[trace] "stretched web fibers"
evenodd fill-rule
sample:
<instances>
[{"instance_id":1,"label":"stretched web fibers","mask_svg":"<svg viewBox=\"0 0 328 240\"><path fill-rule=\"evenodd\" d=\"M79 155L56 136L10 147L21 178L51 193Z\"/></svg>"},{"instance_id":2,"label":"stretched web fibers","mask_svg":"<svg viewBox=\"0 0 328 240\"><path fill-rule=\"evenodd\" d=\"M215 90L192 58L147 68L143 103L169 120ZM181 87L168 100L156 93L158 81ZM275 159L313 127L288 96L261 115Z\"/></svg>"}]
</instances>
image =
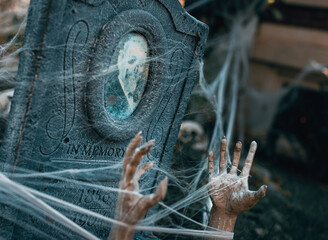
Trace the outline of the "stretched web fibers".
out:
<instances>
[{"instance_id":1,"label":"stretched web fibers","mask_svg":"<svg viewBox=\"0 0 328 240\"><path fill-rule=\"evenodd\" d=\"M112 224L123 225L125 224L114 219L96 212L80 207L56 197L41 192L46 186L45 180L59 181L52 188L59 190L68 183L82 186L86 186L94 191L103 190L109 192L124 192L120 189L107 187L97 183L74 180L78 176L102 176L111 175L120 177L121 164L116 162L109 162L108 166L91 169L87 167L83 168L60 169L43 173L33 171L17 166L15 173L3 172L0 176L0 200L6 207L5 211L1 212L1 216L11 218L7 211L18 210L27 214L60 232L63 239L76 235L89 239L99 239L83 227L91 222L80 222L82 226L80 226L72 221L76 213L82 214L89 219L98 219L108 224L108 229ZM225 37L226 53L224 63L214 81L210 84L205 80L203 72L203 63L199 62L200 76L200 90L211 103L216 114L216 120L209 148L214 150L217 157L219 140L224 134L231 140L238 101L238 90L247 75L248 62L247 57L247 50L256 28L256 19L252 18L245 27L244 22L248 16L248 12L246 17L241 15L233 21L231 30ZM177 186L185 191L185 195L175 203L171 204L160 203L161 209L157 212L147 216L135 229L157 233L191 236L200 238L221 238L232 239L233 234L208 228L206 221L196 221L192 217L178 211L198 202L208 203L208 184L200 184L201 179L207 174L207 162L205 158L197 167L198 171L187 176L182 180L176 177L175 173L180 176L188 174L189 170L174 173L165 171L155 164L154 168L148 171L164 172L170 179L169 184ZM177 215L186 222L191 222L199 227L196 229L186 228L178 225L172 226L161 225L161 220L170 215ZM1 62L8 63L10 58L28 49L20 48L8 55L8 51L16 42L18 34L8 42L1 46ZM51 72L49 77L55 77L59 79L70 78L77 78L81 76L80 72L68 69L64 72ZM118 66L114 65L97 73L97 76L103 76L117 70ZM24 226L25 222L19 222L19 219L8 219L25 228L34 228L34 226ZM51 239L52 235L40 229L36 229L43 237ZM77 46L76 52L83 55L84 44ZM148 58L147 61L162 61L162 55L155 58ZM65 48L65 46L52 46L50 50L54 51ZM40 159L26 159L33 164L40 164ZM71 126L66 126L61 134L65 137ZM155 189L140 189L141 193L154 192ZM1 68L2 72L10 73L13 69ZM64 97L59 94L51 97L55 100ZM25 19L19 27L18 33L22 30L25 23ZM63 121L63 116L57 116L56 121ZM8 233L1 231L1 237L5 238ZM192 179L189 185L185 184L185 179ZM227 108L227 116L224 116L224 108ZM51 136L57 138L57 133L53 132ZM100 224L95 220L94 226ZM190 70L197 72L198 68ZM7 81L7 77L0 80ZM178 74L182 76L183 72ZM136 192L133 194L141 194ZM115 207L115 203L111 206Z\"/></svg>"}]
</instances>

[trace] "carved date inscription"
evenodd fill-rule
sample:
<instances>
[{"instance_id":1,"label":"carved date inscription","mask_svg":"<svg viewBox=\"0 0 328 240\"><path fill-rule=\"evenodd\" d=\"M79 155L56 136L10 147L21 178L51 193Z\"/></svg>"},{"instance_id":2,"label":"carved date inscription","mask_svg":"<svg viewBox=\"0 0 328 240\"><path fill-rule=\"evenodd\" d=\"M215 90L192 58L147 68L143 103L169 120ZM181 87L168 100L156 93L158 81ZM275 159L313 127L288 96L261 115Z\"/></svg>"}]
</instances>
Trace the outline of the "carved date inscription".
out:
<instances>
[{"instance_id":1,"label":"carved date inscription","mask_svg":"<svg viewBox=\"0 0 328 240\"><path fill-rule=\"evenodd\" d=\"M90 210L112 218L114 214L110 210L115 208L116 198L117 200L117 194L114 192L97 189L90 188L88 189L82 189L78 200L79 204ZM76 213L73 217L73 221L79 225L83 227L88 227L97 226L97 228L105 226L106 223L96 217L81 213Z\"/></svg>"},{"instance_id":2,"label":"carved date inscription","mask_svg":"<svg viewBox=\"0 0 328 240\"><path fill-rule=\"evenodd\" d=\"M91 204L95 202L99 203L108 203L109 200L111 200L115 199L115 195L116 196L114 192L105 192L100 190L92 189L82 189L81 194L79 199L79 203L82 204Z\"/></svg>"}]
</instances>

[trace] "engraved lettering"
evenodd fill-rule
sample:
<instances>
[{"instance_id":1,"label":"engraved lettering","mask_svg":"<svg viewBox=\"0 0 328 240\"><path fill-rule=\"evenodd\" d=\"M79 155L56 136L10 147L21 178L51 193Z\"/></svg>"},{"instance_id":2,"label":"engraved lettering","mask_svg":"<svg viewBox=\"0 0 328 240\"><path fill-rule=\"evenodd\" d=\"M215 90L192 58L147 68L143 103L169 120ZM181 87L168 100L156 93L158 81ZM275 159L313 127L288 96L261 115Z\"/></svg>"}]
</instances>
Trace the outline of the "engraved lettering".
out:
<instances>
[{"instance_id":1,"label":"engraved lettering","mask_svg":"<svg viewBox=\"0 0 328 240\"><path fill-rule=\"evenodd\" d=\"M85 204L89 204L95 201L96 202L100 202L107 203L110 199L114 198L113 193L111 193L93 189L82 189L81 191L81 195L79 199L79 203Z\"/></svg>"},{"instance_id":2,"label":"engraved lettering","mask_svg":"<svg viewBox=\"0 0 328 240\"><path fill-rule=\"evenodd\" d=\"M126 150L125 148L121 147L115 147L117 148L107 146L88 144L81 144L71 143L73 144L68 144L68 146L66 152L67 154L80 156L84 156L103 157L115 157L120 158L124 157Z\"/></svg>"},{"instance_id":3,"label":"engraved lettering","mask_svg":"<svg viewBox=\"0 0 328 240\"><path fill-rule=\"evenodd\" d=\"M120 157L120 154L119 154L121 150L120 148L116 148L116 152L115 157Z\"/></svg>"},{"instance_id":4,"label":"engraved lettering","mask_svg":"<svg viewBox=\"0 0 328 240\"><path fill-rule=\"evenodd\" d=\"M69 144L67 152L68 155L70 152L70 151L72 144Z\"/></svg>"},{"instance_id":5,"label":"engraved lettering","mask_svg":"<svg viewBox=\"0 0 328 240\"><path fill-rule=\"evenodd\" d=\"M121 148L122 152L122 157L124 157L125 153L126 152L124 148Z\"/></svg>"},{"instance_id":6,"label":"engraved lettering","mask_svg":"<svg viewBox=\"0 0 328 240\"><path fill-rule=\"evenodd\" d=\"M82 155L86 155L90 156L91 154L92 144L90 147L89 145L89 149L87 145L83 145Z\"/></svg>"},{"instance_id":7,"label":"engraved lettering","mask_svg":"<svg viewBox=\"0 0 328 240\"><path fill-rule=\"evenodd\" d=\"M98 155L97 154L98 147L97 146L93 146L93 148L92 155L94 156Z\"/></svg>"},{"instance_id":8,"label":"engraved lettering","mask_svg":"<svg viewBox=\"0 0 328 240\"><path fill-rule=\"evenodd\" d=\"M104 148L101 146L99 146L99 156L105 156L107 151L107 148L102 149Z\"/></svg>"},{"instance_id":9,"label":"engraved lettering","mask_svg":"<svg viewBox=\"0 0 328 240\"><path fill-rule=\"evenodd\" d=\"M93 196L95 192L95 190L94 189L90 189L86 192L88 192L88 194L86 198L84 200L85 203L89 203L93 202L94 199Z\"/></svg>"},{"instance_id":10,"label":"engraved lettering","mask_svg":"<svg viewBox=\"0 0 328 240\"><path fill-rule=\"evenodd\" d=\"M79 152L79 148L80 150L81 145L76 146L74 143L72 146L72 149L71 154L73 154L77 155Z\"/></svg>"},{"instance_id":11,"label":"engraved lettering","mask_svg":"<svg viewBox=\"0 0 328 240\"><path fill-rule=\"evenodd\" d=\"M107 153L108 156L112 156L114 153L114 149L112 148L110 148Z\"/></svg>"}]
</instances>

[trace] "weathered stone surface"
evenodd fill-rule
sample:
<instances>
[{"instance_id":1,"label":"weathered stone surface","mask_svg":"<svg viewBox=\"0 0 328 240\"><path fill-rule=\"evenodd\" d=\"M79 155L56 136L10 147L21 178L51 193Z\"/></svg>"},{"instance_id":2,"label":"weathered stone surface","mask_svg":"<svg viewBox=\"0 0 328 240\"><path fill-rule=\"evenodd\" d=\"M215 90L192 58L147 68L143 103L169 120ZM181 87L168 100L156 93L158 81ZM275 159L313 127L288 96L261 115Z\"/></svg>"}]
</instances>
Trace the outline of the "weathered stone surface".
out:
<instances>
[{"instance_id":1,"label":"weathered stone surface","mask_svg":"<svg viewBox=\"0 0 328 240\"><path fill-rule=\"evenodd\" d=\"M100 170L69 175L70 179L94 183L116 188L121 174L109 174L105 167L121 162L127 146L132 137L141 130L146 141L156 139L155 148L143 161L153 160L161 168L168 170L173 149L185 108L197 75L197 58L202 55L208 28L186 13L177 0L79 0L31 0L24 42L25 51L21 54L18 78L5 142L1 151L2 171L18 171L22 168L38 172L46 172L70 169L89 169L99 167ZM72 181L66 182L59 179L40 179L37 185L31 187L110 217L114 216L116 193L94 189L82 184L77 184ZM81 214L71 213L72 218L75 222L101 237L106 237L109 231L107 224ZM16 226L2 224L13 234L7 239L37 239L36 233ZM40 222L19 216L21 220L59 239L60 232ZM141 187L147 188L153 186L162 178L161 174L151 171L145 175L141 181ZM146 51L138 56L139 60L134 61L130 45L131 42ZM131 75L123 75L131 70L124 65L127 58L137 71ZM116 95L111 91L115 88L122 91ZM113 102L119 105L115 109ZM112 83L118 86L112 87Z\"/></svg>"}]
</instances>

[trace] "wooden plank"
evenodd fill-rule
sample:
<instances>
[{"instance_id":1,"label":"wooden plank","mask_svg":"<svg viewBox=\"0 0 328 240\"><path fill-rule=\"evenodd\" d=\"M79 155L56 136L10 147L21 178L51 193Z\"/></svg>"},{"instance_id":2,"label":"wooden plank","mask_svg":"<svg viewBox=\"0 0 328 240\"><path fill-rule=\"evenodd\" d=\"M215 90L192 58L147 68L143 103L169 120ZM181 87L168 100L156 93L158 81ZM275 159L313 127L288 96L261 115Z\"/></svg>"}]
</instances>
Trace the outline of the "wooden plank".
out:
<instances>
[{"instance_id":1,"label":"wooden plank","mask_svg":"<svg viewBox=\"0 0 328 240\"><path fill-rule=\"evenodd\" d=\"M288 4L292 4L304 6L315 7L324 8L328 8L328 0L284 0L283 2Z\"/></svg>"},{"instance_id":2,"label":"wooden plank","mask_svg":"<svg viewBox=\"0 0 328 240\"><path fill-rule=\"evenodd\" d=\"M292 26L287 26L270 23L262 23L257 34L254 41L253 50L251 54L251 58L261 61L300 69L305 67L311 59L321 63L328 63L328 32L320 30L316 30Z\"/></svg>"},{"instance_id":3,"label":"wooden plank","mask_svg":"<svg viewBox=\"0 0 328 240\"><path fill-rule=\"evenodd\" d=\"M250 85L258 91L263 92L272 92L280 89L285 81L287 80L282 78L284 77L279 76L279 72L274 68L262 63L251 62L250 67L250 75L249 80ZM293 78L291 78L286 81L291 83L292 79Z\"/></svg>"},{"instance_id":4,"label":"wooden plank","mask_svg":"<svg viewBox=\"0 0 328 240\"><path fill-rule=\"evenodd\" d=\"M300 72L299 70L293 69L284 68L276 66L271 66L263 63L255 62L251 62L250 69L249 84L258 91L263 93L264 92L268 93L277 91L283 87L283 86L295 83L295 81ZM314 90L326 90L326 88L320 88L320 82L322 82L323 77L318 74L309 74L298 86Z\"/></svg>"}]
</instances>

